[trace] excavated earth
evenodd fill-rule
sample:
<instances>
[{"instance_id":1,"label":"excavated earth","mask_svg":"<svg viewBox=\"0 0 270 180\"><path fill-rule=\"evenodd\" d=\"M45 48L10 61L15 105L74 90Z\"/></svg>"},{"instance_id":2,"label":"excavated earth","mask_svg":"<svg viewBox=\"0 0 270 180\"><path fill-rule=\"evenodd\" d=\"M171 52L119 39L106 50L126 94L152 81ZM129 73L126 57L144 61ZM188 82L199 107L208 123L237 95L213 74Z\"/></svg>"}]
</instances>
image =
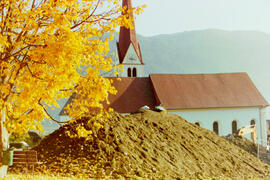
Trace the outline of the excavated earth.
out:
<instances>
[{"instance_id":1,"label":"excavated earth","mask_svg":"<svg viewBox=\"0 0 270 180\"><path fill-rule=\"evenodd\" d=\"M225 139L231 142L237 146L248 152L256 157L258 157L263 161L268 164L270 164L270 152L266 147L256 144L256 145L246 138L241 136L235 135L229 135L224 137Z\"/></svg>"},{"instance_id":2,"label":"excavated earth","mask_svg":"<svg viewBox=\"0 0 270 180\"><path fill-rule=\"evenodd\" d=\"M107 119L103 128L96 131L90 126L91 118L83 118L69 125L65 125L45 138L36 149L39 155L39 160L43 162L43 170L47 172L68 176L69 175L81 175L87 177L101 178L106 177L118 178L121 177L145 177L151 179L203 179L207 177L214 177L218 179L252 179L257 178L268 179L270 176L270 166L239 147L210 131L199 127L190 123L178 116L164 112L154 112L149 110L125 116L113 112ZM76 133L76 128L79 124L94 132L86 138L70 138L67 132Z\"/></svg>"}]
</instances>

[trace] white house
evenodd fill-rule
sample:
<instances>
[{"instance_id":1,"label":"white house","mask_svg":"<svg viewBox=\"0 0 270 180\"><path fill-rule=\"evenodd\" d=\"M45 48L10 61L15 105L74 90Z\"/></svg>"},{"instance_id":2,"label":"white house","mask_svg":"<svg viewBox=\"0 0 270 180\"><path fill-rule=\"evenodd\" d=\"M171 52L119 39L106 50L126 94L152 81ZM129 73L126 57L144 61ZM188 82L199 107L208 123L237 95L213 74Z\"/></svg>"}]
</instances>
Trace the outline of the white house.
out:
<instances>
[{"instance_id":1,"label":"white house","mask_svg":"<svg viewBox=\"0 0 270 180\"><path fill-rule=\"evenodd\" d=\"M267 139L267 129L266 120L264 116L264 108L269 105L259 92L249 77L246 73L205 74L150 74L149 77L144 77L144 65L139 44L136 38L135 25L133 30L121 26L119 41L117 45L118 50L119 64L123 64L124 72L120 73L121 81L117 81L117 78L111 77L114 81L114 85L118 91L117 95L109 95L110 105L104 104L105 108L111 108L120 113L130 113L135 112L142 106L147 105L151 108L159 105L168 110L168 112L177 114L181 116L191 123L195 123L200 126L213 131L222 136L230 134L234 132L241 127L256 124L259 142L266 145ZM123 5L131 10L131 0L123 0ZM63 107L60 113L61 119L69 119ZM71 97L64 107L68 105L74 97ZM245 136L250 138L250 134Z\"/></svg>"}]
</instances>

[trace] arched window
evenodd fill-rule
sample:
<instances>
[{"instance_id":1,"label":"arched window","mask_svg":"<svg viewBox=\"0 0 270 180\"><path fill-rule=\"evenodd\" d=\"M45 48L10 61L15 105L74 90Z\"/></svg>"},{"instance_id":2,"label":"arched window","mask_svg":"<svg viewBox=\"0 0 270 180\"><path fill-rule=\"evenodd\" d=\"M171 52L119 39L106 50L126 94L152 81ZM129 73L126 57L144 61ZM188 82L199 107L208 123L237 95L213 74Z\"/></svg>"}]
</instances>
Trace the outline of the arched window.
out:
<instances>
[{"instance_id":1,"label":"arched window","mask_svg":"<svg viewBox=\"0 0 270 180\"><path fill-rule=\"evenodd\" d=\"M238 133L237 132L237 121L235 120L233 121L232 122L232 134Z\"/></svg>"},{"instance_id":2,"label":"arched window","mask_svg":"<svg viewBox=\"0 0 270 180\"><path fill-rule=\"evenodd\" d=\"M256 125L255 122L255 120L253 118L250 122L250 125ZM251 132L251 134L251 140L253 137Z\"/></svg>"},{"instance_id":3,"label":"arched window","mask_svg":"<svg viewBox=\"0 0 270 180\"><path fill-rule=\"evenodd\" d=\"M131 68L128 68L128 77L131 77Z\"/></svg>"},{"instance_id":4,"label":"arched window","mask_svg":"<svg viewBox=\"0 0 270 180\"><path fill-rule=\"evenodd\" d=\"M255 120L253 118L250 122L250 125L255 125Z\"/></svg>"},{"instance_id":5,"label":"arched window","mask_svg":"<svg viewBox=\"0 0 270 180\"><path fill-rule=\"evenodd\" d=\"M137 77L137 72L136 68L133 68L133 73L132 71L133 77Z\"/></svg>"},{"instance_id":6,"label":"arched window","mask_svg":"<svg viewBox=\"0 0 270 180\"><path fill-rule=\"evenodd\" d=\"M194 124L200 127L200 123L198 122L197 122Z\"/></svg>"},{"instance_id":7,"label":"arched window","mask_svg":"<svg viewBox=\"0 0 270 180\"><path fill-rule=\"evenodd\" d=\"M213 124L213 131L218 135L219 135L219 131L218 122L216 120Z\"/></svg>"}]
</instances>

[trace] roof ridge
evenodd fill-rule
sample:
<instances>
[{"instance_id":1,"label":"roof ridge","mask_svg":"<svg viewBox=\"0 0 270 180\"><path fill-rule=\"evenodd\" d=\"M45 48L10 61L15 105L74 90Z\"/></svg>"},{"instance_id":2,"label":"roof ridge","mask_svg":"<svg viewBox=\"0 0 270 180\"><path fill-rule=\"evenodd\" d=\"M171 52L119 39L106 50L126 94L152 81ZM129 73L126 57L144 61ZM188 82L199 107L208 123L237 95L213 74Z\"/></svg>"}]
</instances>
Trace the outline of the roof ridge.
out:
<instances>
[{"instance_id":1,"label":"roof ridge","mask_svg":"<svg viewBox=\"0 0 270 180\"><path fill-rule=\"evenodd\" d=\"M165 73L153 73L149 74L149 76L154 75L214 75L229 74L227 75L232 74L245 74L249 75L248 74L247 72L232 72L230 73L180 73L182 74L176 73L169 73L171 74Z\"/></svg>"}]
</instances>

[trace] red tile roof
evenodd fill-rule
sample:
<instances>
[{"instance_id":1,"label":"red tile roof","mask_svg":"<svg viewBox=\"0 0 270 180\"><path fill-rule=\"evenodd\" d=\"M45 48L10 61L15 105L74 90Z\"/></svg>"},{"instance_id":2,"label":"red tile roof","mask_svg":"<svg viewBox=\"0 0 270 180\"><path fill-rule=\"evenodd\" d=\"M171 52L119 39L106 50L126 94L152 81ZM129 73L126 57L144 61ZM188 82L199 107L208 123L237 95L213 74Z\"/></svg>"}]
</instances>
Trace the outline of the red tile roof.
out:
<instances>
[{"instance_id":1,"label":"red tile roof","mask_svg":"<svg viewBox=\"0 0 270 180\"><path fill-rule=\"evenodd\" d=\"M113 81L113 86L117 89L118 93L115 95L109 95L109 100L110 104L105 103L103 104L104 108L104 109L108 109L110 107L114 109L116 111L120 113L128 113L135 112L141 107L145 105L150 106L148 107L152 108L156 105L155 100L151 86L150 80L148 77L140 78L135 78L125 77L121 78L120 77L121 81L117 80L117 78L111 78ZM71 103L73 98L75 98L75 95L74 95L70 97L70 98L64 106L65 107L61 110L60 115L66 115L66 111L64 109L67 105Z\"/></svg>"},{"instance_id":2,"label":"red tile roof","mask_svg":"<svg viewBox=\"0 0 270 180\"><path fill-rule=\"evenodd\" d=\"M113 86L119 91L116 95L110 95L109 97L110 105L104 104L104 108L106 109L110 107L120 113L127 113L136 112L141 106L148 105L151 109L155 106L160 105L169 110L192 109L222 108L245 107L262 107L268 105L267 101L261 95L246 73L229 73L225 74L151 74L150 77L138 78L131 78L127 77L123 78L119 81L115 78L109 78L114 80ZM72 96L68 101L64 107L66 107L72 100L75 96ZM63 108L59 115L67 115Z\"/></svg>"},{"instance_id":3,"label":"red tile roof","mask_svg":"<svg viewBox=\"0 0 270 180\"><path fill-rule=\"evenodd\" d=\"M118 51L119 63L122 64L128 50L131 45L134 47L136 53L142 64L143 64L141 52L139 43L137 42L135 26L133 13L130 13L129 15L133 20L133 29L131 29L121 26L123 27L120 27L119 41L117 44ZM126 7L128 11L132 9L132 5L131 0L123 0L123 7Z\"/></svg>"},{"instance_id":4,"label":"red tile roof","mask_svg":"<svg viewBox=\"0 0 270 180\"><path fill-rule=\"evenodd\" d=\"M182 109L205 108L213 108L240 107L245 107L264 106L269 105L259 92L246 73L228 73L226 74L151 74L150 78L153 85L153 88L157 103L167 109Z\"/></svg>"},{"instance_id":5,"label":"red tile roof","mask_svg":"<svg viewBox=\"0 0 270 180\"><path fill-rule=\"evenodd\" d=\"M117 89L118 93L115 95L110 95L109 97L110 105L104 105L105 109L109 107L113 108L116 111L120 113L126 113L135 112L141 107L145 105L149 106L150 108L154 107L156 103L155 100L151 86L150 80L148 77L138 78L133 78L125 77L121 78L120 77L121 81L115 80L118 78L110 78L114 80L113 86Z\"/></svg>"}]
</instances>

